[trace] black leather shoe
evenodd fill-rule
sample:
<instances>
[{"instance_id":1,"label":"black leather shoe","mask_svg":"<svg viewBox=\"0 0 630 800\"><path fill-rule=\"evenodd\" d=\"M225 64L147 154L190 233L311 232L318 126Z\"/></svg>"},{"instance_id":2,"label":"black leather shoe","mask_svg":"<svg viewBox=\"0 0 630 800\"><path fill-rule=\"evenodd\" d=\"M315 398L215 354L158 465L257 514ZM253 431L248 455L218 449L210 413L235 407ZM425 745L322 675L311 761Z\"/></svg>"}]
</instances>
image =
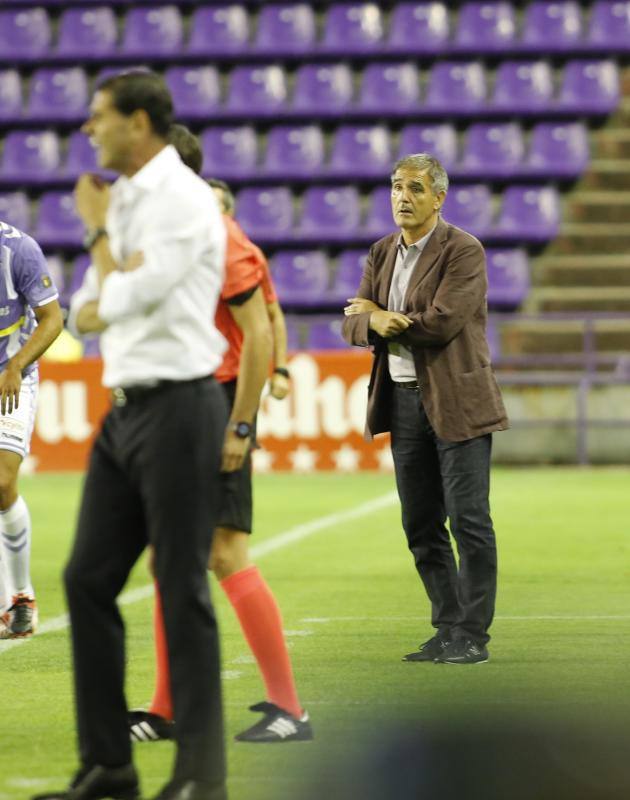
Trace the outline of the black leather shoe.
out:
<instances>
[{"instance_id":1,"label":"black leather shoe","mask_svg":"<svg viewBox=\"0 0 630 800\"><path fill-rule=\"evenodd\" d=\"M477 643L470 639L458 638L453 641L436 660L441 663L460 665L482 663L489 661L489 654L485 645Z\"/></svg>"},{"instance_id":2,"label":"black leather shoe","mask_svg":"<svg viewBox=\"0 0 630 800\"><path fill-rule=\"evenodd\" d=\"M431 638L419 646L418 651L405 655L402 660L412 662L432 662L439 658L443 653L445 649L451 642L442 639L438 634Z\"/></svg>"},{"instance_id":3,"label":"black leather shoe","mask_svg":"<svg viewBox=\"0 0 630 800\"><path fill-rule=\"evenodd\" d=\"M178 779L173 779L166 784L153 800L227 800L227 790L224 783L218 785L215 783L190 779L186 780Z\"/></svg>"},{"instance_id":4,"label":"black leather shoe","mask_svg":"<svg viewBox=\"0 0 630 800\"><path fill-rule=\"evenodd\" d=\"M120 767L106 767L98 765L90 767L84 767L79 770L67 789L60 791L33 796L32 800L102 800L107 797L116 800L136 800L140 794L137 774L133 764Z\"/></svg>"}]
</instances>

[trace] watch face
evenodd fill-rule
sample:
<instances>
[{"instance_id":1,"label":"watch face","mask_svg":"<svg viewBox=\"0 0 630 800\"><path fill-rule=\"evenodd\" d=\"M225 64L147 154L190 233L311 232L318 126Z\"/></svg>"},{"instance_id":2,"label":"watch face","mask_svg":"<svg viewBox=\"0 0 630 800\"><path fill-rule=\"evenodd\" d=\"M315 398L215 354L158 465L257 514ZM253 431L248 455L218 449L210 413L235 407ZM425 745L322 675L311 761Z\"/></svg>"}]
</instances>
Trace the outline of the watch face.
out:
<instances>
[{"instance_id":1,"label":"watch face","mask_svg":"<svg viewBox=\"0 0 630 800\"><path fill-rule=\"evenodd\" d=\"M251 426L246 422L239 422L234 425L234 430L236 434L239 438L246 438L250 435L251 431Z\"/></svg>"}]
</instances>

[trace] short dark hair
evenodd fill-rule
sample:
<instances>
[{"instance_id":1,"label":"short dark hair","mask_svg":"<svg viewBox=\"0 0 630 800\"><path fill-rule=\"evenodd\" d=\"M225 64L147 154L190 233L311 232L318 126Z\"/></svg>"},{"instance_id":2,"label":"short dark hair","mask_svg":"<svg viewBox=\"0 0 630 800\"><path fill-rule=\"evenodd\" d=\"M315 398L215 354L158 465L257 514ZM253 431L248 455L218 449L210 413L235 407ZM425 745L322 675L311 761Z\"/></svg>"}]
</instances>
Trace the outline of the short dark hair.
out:
<instances>
[{"instance_id":1,"label":"short dark hair","mask_svg":"<svg viewBox=\"0 0 630 800\"><path fill-rule=\"evenodd\" d=\"M173 123L168 130L167 141L174 146L184 164L199 175L201 172L203 161L203 154L198 137L191 132L186 126L178 123Z\"/></svg>"},{"instance_id":2,"label":"short dark hair","mask_svg":"<svg viewBox=\"0 0 630 800\"><path fill-rule=\"evenodd\" d=\"M223 209L224 213L228 214L233 212L235 208L235 197L229 185L225 181L214 178L210 178L206 181L210 187L221 189L223 192Z\"/></svg>"},{"instance_id":3,"label":"short dark hair","mask_svg":"<svg viewBox=\"0 0 630 800\"><path fill-rule=\"evenodd\" d=\"M115 74L105 79L96 86L95 91L105 91L111 94L114 106L122 115L129 116L136 110L144 110L148 115L154 133L165 139L173 120L173 105L170 92L162 76L149 70L131 70Z\"/></svg>"},{"instance_id":4,"label":"short dark hair","mask_svg":"<svg viewBox=\"0 0 630 800\"><path fill-rule=\"evenodd\" d=\"M447 192L449 187L449 181L447 173L443 166L436 157L428 153L419 153L405 156L398 160L394 165L391 176L392 181L397 170L402 169L415 169L419 171L427 171L431 182L431 190L435 196L442 192Z\"/></svg>"}]
</instances>

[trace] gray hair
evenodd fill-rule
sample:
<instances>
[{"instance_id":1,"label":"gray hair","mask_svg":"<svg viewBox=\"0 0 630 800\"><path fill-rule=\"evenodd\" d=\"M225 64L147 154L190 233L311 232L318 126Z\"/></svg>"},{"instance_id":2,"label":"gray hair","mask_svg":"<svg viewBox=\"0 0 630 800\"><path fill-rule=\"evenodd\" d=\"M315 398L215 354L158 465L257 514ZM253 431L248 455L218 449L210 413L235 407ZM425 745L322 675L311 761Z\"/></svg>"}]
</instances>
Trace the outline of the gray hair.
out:
<instances>
[{"instance_id":1,"label":"gray hair","mask_svg":"<svg viewBox=\"0 0 630 800\"><path fill-rule=\"evenodd\" d=\"M447 193L449 186L449 179L446 171L437 158L428 153L419 153L405 156L399 160L394 164L391 177L393 178L396 172L400 169L414 169L418 171L427 171L431 182L431 190L435 196L442 192Z\"/></svg>"}]
</instances>

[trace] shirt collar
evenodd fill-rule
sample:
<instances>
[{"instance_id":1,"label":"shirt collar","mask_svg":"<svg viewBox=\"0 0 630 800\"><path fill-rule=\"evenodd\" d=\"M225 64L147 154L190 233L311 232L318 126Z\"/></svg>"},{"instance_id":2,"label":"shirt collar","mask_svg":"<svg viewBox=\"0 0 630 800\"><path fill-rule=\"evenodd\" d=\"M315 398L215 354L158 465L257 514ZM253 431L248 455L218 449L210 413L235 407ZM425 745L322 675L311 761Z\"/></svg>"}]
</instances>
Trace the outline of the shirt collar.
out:
<instances>
[{"instance_id":1,"label":"shirt collar","mask_svg":"<svg viewBox=\"0 0 630 800\"><path fill-rule=\"evenodd\" d=\"M120 176L115 183L116 191L120 196L125 197L139 191L150 191L156 188L164 177L168 175L175 165L183 163L173 145L166 145L137 172L129 178L125 176Z\"/></svg>"},{"instance_id":2,"label":"shirt collar","mask_svg":"<svg viewBox=\"0 0 630 800\"><path fill-rule=\"evenodd\" d=\"M423 250L434 231L437 226L437 221L432 229L424 236L415 242L408 246L405 243L402 236L402 232L399 236L397 244L398 248L404 253L406 253L408 249L415 248L421 251Z\"/></svg>"}]
</instances>

